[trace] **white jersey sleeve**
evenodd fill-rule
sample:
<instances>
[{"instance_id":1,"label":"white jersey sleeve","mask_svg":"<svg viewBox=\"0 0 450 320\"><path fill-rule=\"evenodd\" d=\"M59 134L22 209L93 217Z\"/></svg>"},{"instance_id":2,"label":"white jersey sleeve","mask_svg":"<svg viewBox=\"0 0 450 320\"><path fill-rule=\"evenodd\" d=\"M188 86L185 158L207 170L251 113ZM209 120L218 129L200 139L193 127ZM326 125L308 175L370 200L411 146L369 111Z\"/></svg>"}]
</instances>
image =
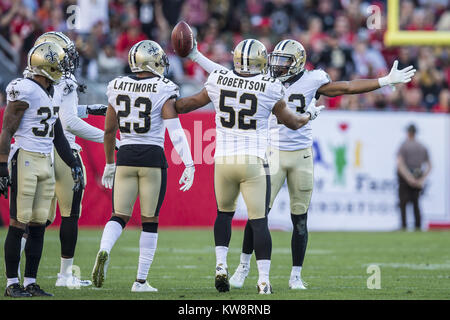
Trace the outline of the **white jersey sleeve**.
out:
<instances>
[{"instance_id":1,"label":"white jersey sleeve","mask_svg":"<svg viewBox=\"0 0 450 320\"><path fill-rule=\"evenodd\" d=\"M33 98L33 88L30 83L31 82L25 81L23 81L25 80L20 78L14 80L9 83L6 89L7 101L23 101L31 105L31 102Z\"/></svg>"},{"instance_id":2,"label":"white jersey sleeve","mask_svg":"<svg viewBox=\"0 0 450 320\"><path fill-rule=\"evenodd\" d=\"M78 98L77 89L78 85L74 79L66 79L60 82L56 88L60 91L59 95L61 99L61 104L59 112L59 116L64 130L65 135L72 149L80 150L82 148L75 142L76 136L84 139L100 143L103 143L103 131L85 122L78 117Z\"/></svg>"},{"instance_id":3,"label":"white jersey sleeve","mask_svg":"<svg viewBox=\"0 0 450 320\"><path fill-rule=\"evenodd\" d=\"M311 77L314 82L314 85L312 86L316 87L316 91L322 86L327 83L331 82L331 80L329 76L324 70L320 69L315 69L317 70L310 71L312 77Z\"/></svg>"}]
</instances>

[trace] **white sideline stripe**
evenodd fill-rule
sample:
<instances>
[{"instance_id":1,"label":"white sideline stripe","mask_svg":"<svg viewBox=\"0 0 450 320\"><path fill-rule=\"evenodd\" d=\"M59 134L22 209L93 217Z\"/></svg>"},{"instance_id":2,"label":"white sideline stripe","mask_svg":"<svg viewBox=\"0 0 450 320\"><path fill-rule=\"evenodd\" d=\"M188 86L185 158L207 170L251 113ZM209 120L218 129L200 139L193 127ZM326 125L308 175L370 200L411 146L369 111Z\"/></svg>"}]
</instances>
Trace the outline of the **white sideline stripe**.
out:
<instances>
[{"instance_id":1,"label":"white sideline stripe","mask_svg":"<svg viewBox=\"0 0 450 320\"><path fill-rule=\"evenodd\" d=\"M368 264L364 264L361 266L366 267L367 267L371 265L377 265L381 267L394 268L403 268L415 270L450 270L450 263L436 264L426 264L420 263L422 264L406 263L372 263Z\"/></svg>"},{"instance_id":2,"label":"white sideline stripe","mask_svg":"<svg viewBox=\"0 0 450 320\"><path fill-rule=\"evenodd\" d=\"M211 253L215 253L215 248L211 246L195 249L189 249L167 248L157 248L157 252L165 252L177 254L194 254ZM307 250L307 254L318 255L328 255L334 252L330 250L312 249L311 250ZM291 248L274 248L272 251L273 254L291 254ZM130 252L139 252L139 247L118 247L118 249ZM242 249L238 248L229 248L229 253L236 253L240 254Z\"/></svg>"}]
</instances>

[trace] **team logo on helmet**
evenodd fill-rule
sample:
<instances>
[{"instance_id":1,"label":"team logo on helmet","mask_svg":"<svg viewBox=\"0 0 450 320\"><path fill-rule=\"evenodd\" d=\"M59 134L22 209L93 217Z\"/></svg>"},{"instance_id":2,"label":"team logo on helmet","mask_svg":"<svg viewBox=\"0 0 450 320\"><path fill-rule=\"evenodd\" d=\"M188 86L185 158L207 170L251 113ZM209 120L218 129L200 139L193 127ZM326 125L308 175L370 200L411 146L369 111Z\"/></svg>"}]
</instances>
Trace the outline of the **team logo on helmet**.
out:
<instances>
[{"instance_id":1,"label":"team logo on helmet","mask_svg":"<svg viewBox=\"0 0 450 320\"><path fill-rule=\"evenodd\" d=\"M151 55L156 55L158 54L158 50L157 48L152 46L152 48L151 46L148 50L148 53Z\"/></svg>"},{"instance_id":2,"label":"team logo on helmet","mask_svg":"<svg viewBox=\"0 0 450 320\"><path fill-rule=\"evenodd\" d=\"M51 63L55 63L57 61L56 57L57 59L57 53L53 51L50 48L48 52L44 57L45 59Z\"/></svg>"}]
</instances>

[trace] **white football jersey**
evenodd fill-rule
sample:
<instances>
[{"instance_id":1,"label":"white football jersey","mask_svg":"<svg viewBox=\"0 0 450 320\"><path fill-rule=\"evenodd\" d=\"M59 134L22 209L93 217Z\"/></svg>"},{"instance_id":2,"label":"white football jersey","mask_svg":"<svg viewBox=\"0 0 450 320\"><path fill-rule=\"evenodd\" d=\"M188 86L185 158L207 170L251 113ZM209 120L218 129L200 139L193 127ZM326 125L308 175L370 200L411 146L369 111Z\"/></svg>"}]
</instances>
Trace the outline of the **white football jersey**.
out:
<instances>
[{"instance_id":1,"label":"white football jersey","mask_svg":"<svg viewBox=\"0 0 450 320\"><path fill-rule=\"evenodd\" d=\"M280 81L263 74L247 77L243 77L230 70L216 70L209 75L205 87L216 111L215 121L216 125L216 142L215 157L234 155L253 155L265 159L265 155L268 144L269 122L269 117L275 104L284 97L284 87Z\"/></svg>"},{"instance_id":2,"label":"white football jersey","mask_svg":"<svg viewBox=\"0 0 450 320\"><path fill-rule=\"evenodd\" d=\"M13 80L9 83L6 89L7 97L7 101L23 101L29 104L25 112L18 128L14 135L15 142L15 146L28 151L41 153L50 154L53 148L54 129L54 125L58 117L59 105L55 103L51 95L38 83L34 80L29 78L21 78Z\"/></svg>"},{"instance_id":3,"label":"white football jersey","mask_svg":"<svg viewBox=\"0 0 450 320\"><path fill-rule=\"evenodd\" d=\"M116 78L108 84L107 92L108 102L116 111L119 124L120 134L121 146L129 144L146 144L157 145L163 148L164 142L165 128L161 114L162 107L167 100L171 98L175 98L179 96L179 90L178 86L168 79L157 77L139 78L135 76L126 76Z\"/></svg>"},{"instance_id":4,"label":"white football jersey","mask_svg":"<svg viewBox=\"0 0 450 320\"><path fill-rule=\"evenodd\" d=\"M75 142L76 136L65 129L65 119L69 117L78 117L78 96L77 91L78 85L73 74L70 79L62 78L58 83L54 85L55 91L54 96L55 104L59 104L60 108L59 111L59 115L64 131L64 133L72 149L80 150L82 148Z\"/></svg>"},{"instance_id":5,"label":"white football jersey","mask_svg":"<svg viewBox=\"0 0 450 320\"><path fill-rule=\"evenodd\" d=\"M284 83L285 89L285 100L288 108L295 112L303 114L311 101L315 96L318 89L323 85L331 81L327 73L320 69L310 71L306 70L298 79L289 80ZM282 124L279 124L276 117L272 114L270 121L270 145L278 149L285 151L292 151L311 147L313 143L311 121L299 129L295 130L290 129Z\"/></svg>"}]
</instances>

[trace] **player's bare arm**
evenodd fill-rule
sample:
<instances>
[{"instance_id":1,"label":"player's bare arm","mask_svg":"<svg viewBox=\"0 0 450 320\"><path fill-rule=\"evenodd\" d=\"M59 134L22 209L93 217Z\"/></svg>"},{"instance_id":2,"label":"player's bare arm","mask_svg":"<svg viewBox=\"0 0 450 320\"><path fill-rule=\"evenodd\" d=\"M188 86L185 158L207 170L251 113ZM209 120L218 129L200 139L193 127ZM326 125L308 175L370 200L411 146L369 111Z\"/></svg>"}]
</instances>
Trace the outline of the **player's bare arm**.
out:
<instances>
[{"instance_id":1,"label":"player's bare arm","mask_svg":"<svg viewBox=\"0 0 450 320\"><path fill-rule=\"evenodd\" d=\"M7 162L10 150L11 139L18 128L25 111L28 107L28 103L21 101L12 101L8 103L4 113L2 130L0 134L0 163L5 163Z\"/></svg>"},{"instance_id":2,"label":"player's bare arm","mask_svg":"<svg viewBox=\"0 0 450 320\"><path fill-rule=\"evenodd\" d=\"M358 94L373 91L381 87L388 85L392 86L401 83L406 83L410 82L416 71L413 66L409 66L401 70L397 70L398 61L395 61L390 72L387 76L377 79L361 79L349 81L343 81L331 82L320 87L317 92L320 94L331 97L347 94Z\"/></svg>"},{"instance_id":3,"label":"player's bare arm","mask_svg":"<svg viewBox=\"0 0 450 320\"><path fill-rule=\"evenodd\" d=\"M176 112L180 114L181 113L187 113L193 111L202 107L211 102L210 97L209 97L206 89L204 88L202 91L192 96L188 97L182 98L176 101L175 106Z\"/></svg>"},{"instance_id":4,"label":"player's bare arm","mask_svg":"<svg viewBox=\"0 0 450 320\"><path fill-rule=\"evenodd\" d=\"M10 150L10 146L11 140L14 134L17 130L23 117L25 111L28 107L28 103L21 101L14 101L8 103L4 114L2 130L0 134L0 196L4 195L6 199L8 196L8 187L10 184L10 179L8 170L7 165L8 158Z\"/></svg>"},{"instance_id":5,"label":"player's bare arm","mask_svg":"<svg viewBox=\"0 0 450 320\"><path fill-rule=\"evenodd\" d=\"M278 121L294 131L300 128L310 121L310 114L303 115L299 115L292 112L286 105L286 103L283 99L277 102L272 110L273 114L276 116Z\"/></svg>"},{"instance_id":6,"label":"player's bare arm","mask_svg":"<svg viewBox=\"0 0 450 320\"><path fill-rule=\"evenodd\" d=\"M116 138L116 133L118 129L117 115L114 109L111 105L108 105L108 109L107 109L105 122L104 141L104 148L106 160L106 164L114 164L114 153L116 141L115 136Z\"/></svg>"}]
</instances>

